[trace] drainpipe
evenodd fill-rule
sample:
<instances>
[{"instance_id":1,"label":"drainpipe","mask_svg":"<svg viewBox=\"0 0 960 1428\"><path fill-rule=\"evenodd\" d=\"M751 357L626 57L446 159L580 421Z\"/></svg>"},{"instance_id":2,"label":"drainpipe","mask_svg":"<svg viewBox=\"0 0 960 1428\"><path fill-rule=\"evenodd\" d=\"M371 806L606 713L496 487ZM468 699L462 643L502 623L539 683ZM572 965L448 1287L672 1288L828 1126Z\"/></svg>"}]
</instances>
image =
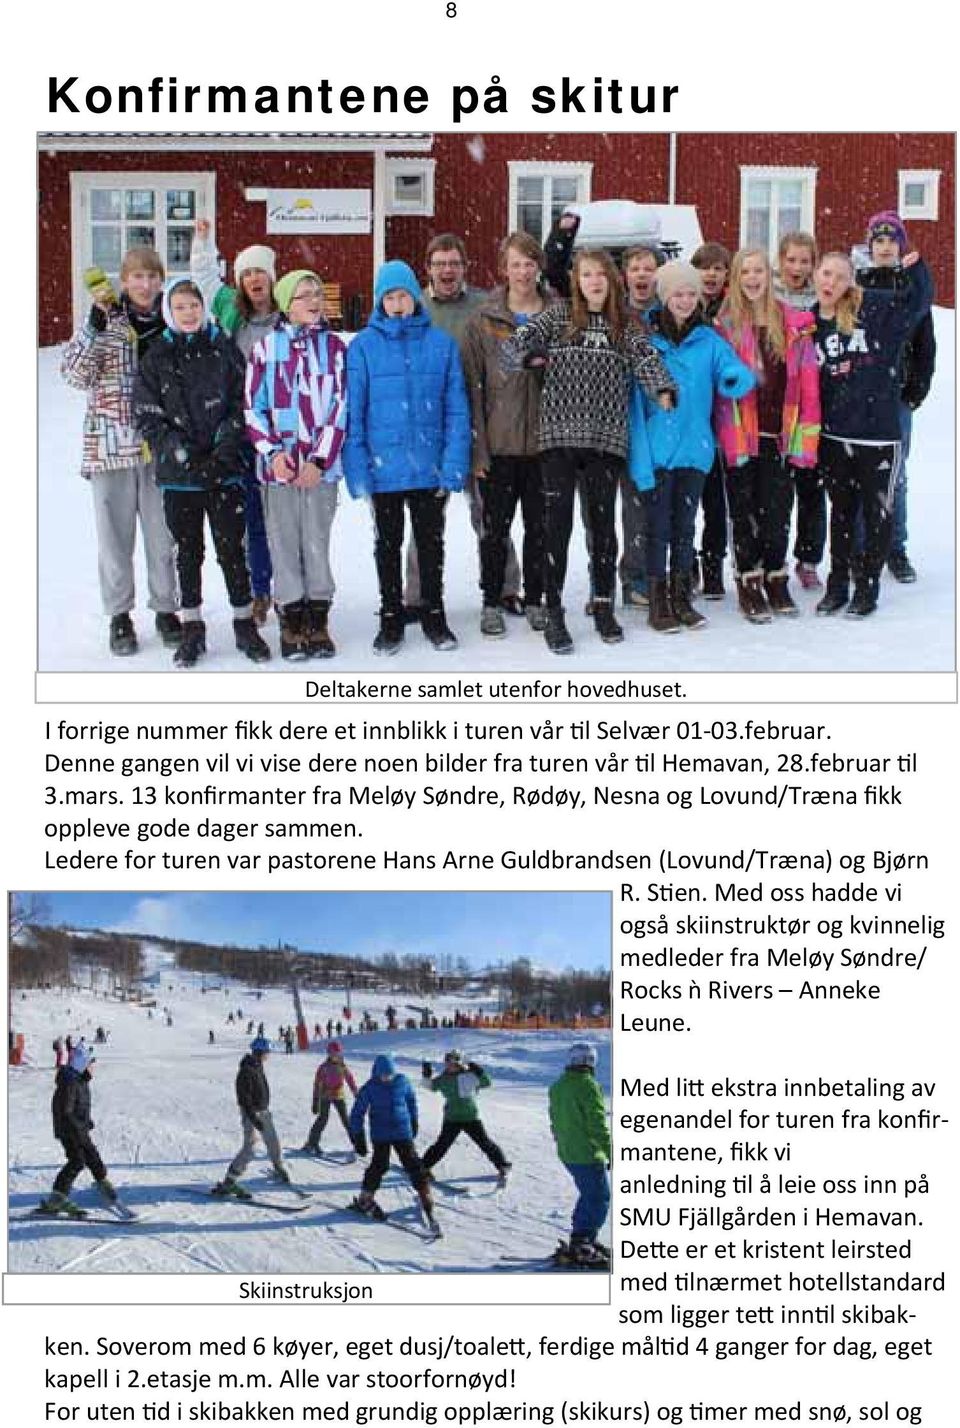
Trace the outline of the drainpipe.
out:
<instances>
[{"instance_id":1,"label":"drainpipe","mask_svg":"<svg viewBox=\"0 0 960 1428\"><path fill-rule=\"evenodd\" d=\"M675 204L676 198L677 165L678 145L678 134L672 131L669 135L668 184L668 191L667 202L671 205Z\"/></svg>"},{"instance_id":2,"label":"drainpipe","mask_svg":"<svg viewBox=\"0 0 960 1428\"><path fill-rule=\"evenodd\" d=\"M386 175L385 152L382 148L378 147L374 149L373 162L372 247L374 281L378 270L385 260L385 237Z\"/></svg>"}]
</instances>

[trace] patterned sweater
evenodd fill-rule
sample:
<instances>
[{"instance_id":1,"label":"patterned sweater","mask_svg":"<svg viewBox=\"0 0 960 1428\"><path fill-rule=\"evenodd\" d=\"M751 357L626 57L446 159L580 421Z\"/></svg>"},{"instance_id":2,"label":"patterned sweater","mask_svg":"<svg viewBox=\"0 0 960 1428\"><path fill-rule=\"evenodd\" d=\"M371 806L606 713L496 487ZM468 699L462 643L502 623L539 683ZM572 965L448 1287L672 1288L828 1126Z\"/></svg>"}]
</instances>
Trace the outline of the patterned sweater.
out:
<instances>
[{"instance_id":1,"label":"patterned sweater","mask_svg":"<svg viewBox=\"0 0 960 1428\"><path fill-rule=\"evenodd\" d=\"M502 347L504 366L508 369L529 365L532 358L547 358L540 414L539 447L541 451L563 447L592 449L625 458L628 447L628 406L633 378L653 398L664 392L676 397L676 384L648 339L636 326L628 326L619 343L615 343L603 314L591 313L586 331L570 333L570 302L563 301L547 308L509 337Z\"/></svg>"}]
</instances>

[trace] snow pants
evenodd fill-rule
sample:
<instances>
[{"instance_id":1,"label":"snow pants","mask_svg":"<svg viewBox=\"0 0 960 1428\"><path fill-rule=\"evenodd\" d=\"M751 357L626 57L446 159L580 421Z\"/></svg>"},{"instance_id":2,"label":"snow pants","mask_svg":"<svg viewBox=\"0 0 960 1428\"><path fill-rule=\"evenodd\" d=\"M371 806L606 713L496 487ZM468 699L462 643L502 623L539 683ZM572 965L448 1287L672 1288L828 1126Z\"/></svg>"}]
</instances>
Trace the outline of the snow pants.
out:
<instances>
[{"instance_id":1,"label":"snow pants","mask_svg":"<svg viewBox=\"0 0 960 1428\"><path fill-rule=\"evenodd\" d=\"M364 1193L375 1194L389 1165L391 1149L395 1152L412 1185L421 1197L425 1194L427 1185L424 1166L416 1152L413 1140L401 1140L392 1142L375 1142L370 1163L365 1170L361 1187Z\"/></svg>"},{"instance_id":2,"label":"snow pants","mask_svg":"<svg viewBox=\"0 0 960 1428\"><path fill-rule=\"evenodd\" d=\"M742 465L728 470L726 487L733 530L733 542L737 573L742 576L760 570L768 574L778 573L785 568L793 501L793 479L779 452L775 438L760 437L758 454Z\"/></svg>"},{"instance_id":3,"label":"snow pants","mask_svg":"<svg viewBox=\"0 0 960 1428\"><path fill-rule=\"evenodd\" d=\"M399 616L403 606L401 565L404 528L404 506L408 506L417 551L419 576L418 599L413 603L438 612L443 606L444 514L447 496L441 490L432 488L375 494L372 498L376 534L375 557L381 600L381 614Z\"/></svg>"},{"instance_id":4,"label":"snow pants","mask_svg":"<svg viewBox=\"0 0 960 1428\"><path fill-rule=\"evenodd\" d=\"M75 1181L84 1169L89 1169L95 1181L100 1181L107 1177L107 1170L95 1146L89 1136L60 1138L60 1142L67 1157L66 1162L57 1175L53 1187L53 1191L68 1196Z\"/></svg>"},{"instance_id":5,"label":"snow pants","mask_svg":"<svg viewBox=\"0 0 960 1428\"><path fill-rule=\"evenodd\" d=\"M172 540L165 521L162 495L155 482L153 463L140 463L125 469L94 474L90 479L97 536L99 581L103 611L108 617L131 612L135 605L134 560L137 526L139 520L147 573L149 609L170 614L179 608Z\"/></svg>"},{"instance_id":6,"label":"snow pants","mask_svg":"<svg viewBox=\"0 0 960 1428\"><path fill-rule=\"evenodd\" d=\"M481 1120L478 1118L467 1122L444 1121L438 1138L425 1152L422 1159L423 1168L427 1171L440 1161L461 1133L466 1134L492 1163L498 1171L506 1168L507 1162L502 1150L488 1135Z\"/></svg>"},{"instance_id":7,"label":"snow pants","mask_svg":"<svg viewBox=\"0 0 960 1428\"><path fill-rule=\"evenodd\" d=\"M545 538L544 582L547 608L561 608L567 565L569 544L572 531L574 497L578 482L582 485L591 562L591 586L594 597L612 601L615 591L617 544L615 517L617 491L624 472L624 461L620 457L586 448L556 448L543 452L542 459L544 478L545 512L544 526Z\"/></svg>"},{"instance_id":8,"label":"snow pants","mask_svg":"<svg viewBox=\"0 0 960 1428\"><path fill-rule=\"evenodd\" d=\"M244 546L245 524L245 504L243 488L239 483L203 491L163 490L163 506L168 528L175 545L181 608L188 618L199 618L202 603L201 572L204 559L204 519L209 522L215 549L235 618L249 617L251 610L250 580Z\"/></svg>"},{"instance_id":9,"label":"snow pants","mask_svg":"<svg viewBox=\"0 0 960 1428\"><path fill-rule=\"evenodd\" d=\"M521 508L524 527L522 553L524 599L527 604L541 604L543 589L543 544L544 496L539 457L493 456L487 476L478 482L482 517L482 531L480 543L481 583L484 605L497 606L504 595L518 593L507 586L514 583L506 579L511 552L516 563L510 532L518 504Z\"/></svg>"},{"instance_id":10,"label":"snow pants","mask_svg":"<svg viewBox=\"0 0 960 1428\"><path fill-rule=\"evenodd\" d=\"M576 1184L579 1194L572 1216L571 1231L573 1235L593 1240L605 1222L610 1204L610 1187L608 1174L603 1164L599 1162L580 1164L564 1162L566 1168Z\"/></svg>"},{"instance_id":11,"label":"snow pants","mask_svg":"<svg viewBox=\"0 0 960 1428\"><path fill-rule=\"evenodd\" d=\"M257 1137L261 1137L274 1168L278 1171L283 1170L282 1151L270 1110L264 1110L257 1113L259 1125L255 1125L246 1111L241 1111L243 1138L242 1145L227 1170L227 1179L236 1180L245 1172L254 1156Z\"/></svg>"},{"instance_id":12,"label":"snow pants","mask_svg":"<svg viewBox=\"0 0 960 1428\"><path fill-rule=\"evenodd\" d=\"M692 567L696 518L705 477L703 472L689 467L675 470L656 470L654 487L642 493L646 509L646 563L648 578L660 580L666 579L668 569L674 575L689 575Z\"/></svg>"},{"instance_id":13,"label":"snow pants","mask_svg":"<svg viewBox=\"0 0 960 1428\"><path fill-rule=\"evenodd\" d=\"M876 446L826 438L821 441L821 462L825 473L831 505L830 529L831 573L841 580L848 580L856 525L862 519L864 533L862 567L864 575L871 578L879 576L889 553L893 527L892 516L901 460L901 444L897 442Z\"/></svg>"},{"instance_id":14,"label":"snow pants","mask_svg":"<svg viewBox=\"0 0 960 1428\"><path fill-rule=\"evenodd\" d=\"M320 1101L319 1112L308 1134L307 1143L315 1150L319 1150L321 1138L328 1121L331 1109L336 1111L349 1138L348 1116L344 1099L325 1099Z\"/></svg>"},{"instance_id":15,"label":"snow pants","mask_svg":"<svg viewBox=\"0 0 960 1428\"><path fill-rule=\"evenodd\" d=\"M262 490L266 530L273 571L274 597L278 605L284 606L302 601L332 601L335 587L329 556L331 530L337 507L338 485L322 482L309 489L292 485L264 484Z\"/></svg>"}]
</instances>

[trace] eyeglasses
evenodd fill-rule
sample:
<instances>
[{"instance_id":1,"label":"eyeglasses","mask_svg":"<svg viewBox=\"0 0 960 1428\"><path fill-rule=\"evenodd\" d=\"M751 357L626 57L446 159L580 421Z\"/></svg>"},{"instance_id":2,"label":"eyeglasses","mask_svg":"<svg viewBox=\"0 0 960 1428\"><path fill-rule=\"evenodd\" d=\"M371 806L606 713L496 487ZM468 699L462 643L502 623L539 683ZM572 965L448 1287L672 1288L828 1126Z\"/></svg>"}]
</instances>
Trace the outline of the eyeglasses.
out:
<instances>
[{"instance_id":1,"label":"eyeglasses","mask_svg":"<svg viewBox=\"0 0 960 1428\"><path fill-rule=\"evenodd\" d=\"M464 264L462 259L443 260L434 258L430 262L430 268L450 268L455 269L462 268Z\"/></svg>"}]
</instances>

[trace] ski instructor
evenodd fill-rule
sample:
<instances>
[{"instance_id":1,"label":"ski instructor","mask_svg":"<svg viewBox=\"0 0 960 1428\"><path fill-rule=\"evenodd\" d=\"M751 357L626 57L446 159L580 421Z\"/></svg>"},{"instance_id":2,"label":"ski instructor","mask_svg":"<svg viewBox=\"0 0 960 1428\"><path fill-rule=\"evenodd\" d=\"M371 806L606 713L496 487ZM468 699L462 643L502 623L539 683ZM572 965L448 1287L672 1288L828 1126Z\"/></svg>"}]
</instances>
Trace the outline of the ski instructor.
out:
<instances>
[{"instance_id":1,"label":"ski instructor","mask_svg":"<svg viewBox=\"0 0 960 1428\"><path fill-rule=\"evenodd\" d=\"M550 1122L559 1157L576 1184L578 1195L572 1218L569 1255L575 1263L590 1264L606 1262L609 1252L597 1243L597 1235L606 1220L610 1202L609 1165L611 1151L610 1136L602 1092L595 1075L597 1058L595 1048L586 1042L576 1042L568 1050L565 1071L549 1088Z\"/></svg>"},{"instance_id":2,"label":"ski instructor","mask_svg":"<svg viewBox=\"0 0 960 1428\"><path fill-rule=\"evenodd\" d=\"M238 1190L237 1181L247 1168L253 1158L256 1138L261 1137L274 1168L275 1177L281 1184L290 1184L290 1177L282 1161L282 1151L269 1107L270 1096L264 1063L272 1045L264 1035L258 1035L250 1044L249 1052L242 1058L236 1078L236 1095L241 1115L243 1142L222 1180L211 1193L218 1196L243 1195Z\"/></svg>"}]
</instances>

